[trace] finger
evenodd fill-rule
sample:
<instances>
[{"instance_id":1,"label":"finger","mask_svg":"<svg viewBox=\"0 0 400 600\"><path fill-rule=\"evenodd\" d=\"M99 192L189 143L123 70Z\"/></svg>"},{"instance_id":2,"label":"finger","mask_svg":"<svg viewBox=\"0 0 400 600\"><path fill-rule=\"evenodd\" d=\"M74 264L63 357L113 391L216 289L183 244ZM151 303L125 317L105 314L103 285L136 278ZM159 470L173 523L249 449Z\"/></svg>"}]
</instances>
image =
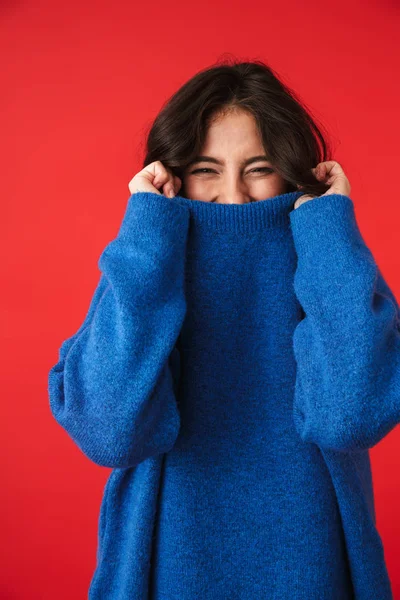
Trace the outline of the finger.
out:
<instances>
[{"instance_id":1,"label":"finger","mask_svg":"<svg viewBox=\"0 0 400 600\"><path fill-rule=\"evenodd\" d=\"M331 160L333 161L327 161L320 163L316 166L319 167L319 170L323 170L326 176L329 175L337 176L343 174L344 174L344 172L342 166L336 161Z\"/></svg>"},{"instance_id":2,"label":"finger","mask_svg":"<svg viewBox=\"0 0 400 600\"><path fill-rule=\"evenodd\" d=\"M314 198L315 198L315 196L308 194L303 194L303 195L299 197L296 201L294 205L295 210L296 209L304 203Z\"/></svg>"},{"instance_id":3,"label":"finger","mask_svg":"<svg viewBox=\"0 0 400 600\"><path fill-rule=\"evenodd\" d=\"M319 162L313 170L316 174L319 174L326 173L330 167L329 166L327 163L328 162L321 162L320 164Z\"/></svg>"},{"instance_id":4,"label":"finger","mask_svg":"<svg viewBox=\"0 0 400 600\"><path fill-rule=\"evenodd\" d=\"M170 178L170 174L161 161L155 161L149 165L149 172L153 174L153 178L152 185L159 189L167 183Z\"/></svg>"},{"instance_id":5,"label":"finger","mask_svg":"<svg viewBox=\"0 0 400 600\"><path fill-rule=\"evenodd\" d=\"M314 198L315 198L315 196L310 194L302 194L296 201L296 205L300 206L303 203Z\"/></svg>"},{"instance_id":6,"label":"finger","mask_svg":"<svg viewBox=\"0 0 400 600\"><path fill-rule=\"evenodd\" d=\"M164 184L163 189L164 196L171 197L175 196L175 191L174 184L171 176L168 181Z\"/></svg>"},{"instance_id":7,"label":"finger","mask_svg":"<svg viewBox=\"0 0 400 600\"><path fill-rule=\"evenodd\" d=\"M174 176L174 185L175 193L177 194L181 188L182 184L182 180L177 176Z\"/></svg>"},{"instance_id":8,"label":"finger","mask_svg":"<svg viewBox=\"0 0 400 600\"><path fill-rule=\"evenodd\" d=\"M175 196L176 192L176 186L173 173L163 165L162 161L156 161L155 165L156 175L154 179L153 184L158 189L162 188L162 192L165 196L170 197Z\"/></svg>"},{"instance_id":9,"label":"finger","mask_svg":"<svg viewBox=\"0 0 400 600\"><path fill-rule=\"evenodd\" d=\"M169 181L165 184L164 188L164 192L167 196L171 197L176 195L179 191L181 187L182 183L181 179L177 176L171 173Z\"/></svg>"}]
</instances>

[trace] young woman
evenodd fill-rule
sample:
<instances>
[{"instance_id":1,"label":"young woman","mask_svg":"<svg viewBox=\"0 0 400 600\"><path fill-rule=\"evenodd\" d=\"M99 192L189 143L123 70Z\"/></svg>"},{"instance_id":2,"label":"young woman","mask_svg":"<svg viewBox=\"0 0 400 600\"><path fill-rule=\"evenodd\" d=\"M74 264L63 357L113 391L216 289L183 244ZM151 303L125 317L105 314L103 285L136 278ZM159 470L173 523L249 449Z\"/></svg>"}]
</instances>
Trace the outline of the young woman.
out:
<instances>
[{"instance_id":1,"label":"young woman","mask_svg":"<svg viewBox=\"0 0 400 600\"><path fill-rule=\"evenodd\" d=\"M341 165L330 157L325 137L292 91L263 62L235 63L208 67L182 86L159 113L149 134L144 168L129 183L130 196L118 235L106 246L99 259L100 278L83 324L60 348L59 360L49 372L50 407L55 418L90 460L113 469L106 484L99 519L97 566L89 589L90 600L234 600L264 598L270 600L389 600L392 596L381 539L376 527L369 450L400 422L400 323L398 306L358 228L348 180Z\"/></svg>"}]
</instances>

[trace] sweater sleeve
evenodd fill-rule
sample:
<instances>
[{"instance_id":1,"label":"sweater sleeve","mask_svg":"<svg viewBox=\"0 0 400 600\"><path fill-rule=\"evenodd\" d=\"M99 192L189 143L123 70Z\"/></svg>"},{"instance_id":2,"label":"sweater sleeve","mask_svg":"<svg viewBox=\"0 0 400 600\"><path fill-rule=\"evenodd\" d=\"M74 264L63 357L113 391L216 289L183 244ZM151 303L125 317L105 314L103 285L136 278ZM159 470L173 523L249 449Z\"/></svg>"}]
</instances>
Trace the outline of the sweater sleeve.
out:
<instances>
[{"instance_id":1,"label":"sweater sleeve","mask_svg":"<svg viewBox=\"0 0 400 600\"><path fill-rule=\"evenodd\" d=\"M124 217L117 236L105 248L97 261L101 274L84 321L75 334L63 342L59 350L58 362L51 368L48 377L48 387L51 411L56 420L90 459L101 466L116 468L133 466L149 457L166 452L173 446L179 432L180 420L175 394L176 377L172 374L179 371L179 361L175 344L186 312L186 302L184 294L184 274L185 248L189 219L189 209L162 195L149 192L136 192L129 198Z\"/></svg>"},{"instance_id":2,"label":"sweater sleeve","mask_svg":"<svg viewBox=\"0 0 400 600\"><path fill-rule=\"evenodd\" d=\"M372 448L400 422L400 313L396 299L383 277L359 230L352 199L340 193L313 198L290 212L290 222L297 256L294 289L305 315L295 328L293 339L293 348L297 365L293 413L294 424L303 441L316 443L322 448L344 451Z\"/></svg>"}]
</instances>

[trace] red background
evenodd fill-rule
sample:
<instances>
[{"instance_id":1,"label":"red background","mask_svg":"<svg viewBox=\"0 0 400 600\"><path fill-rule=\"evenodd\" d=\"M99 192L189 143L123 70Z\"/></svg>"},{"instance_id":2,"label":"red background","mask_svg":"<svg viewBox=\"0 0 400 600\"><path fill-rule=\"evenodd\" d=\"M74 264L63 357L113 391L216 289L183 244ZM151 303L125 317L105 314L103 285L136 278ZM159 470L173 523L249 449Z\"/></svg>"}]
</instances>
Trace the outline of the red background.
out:
<instances>
[{"instance_id":1,"label":"red background","mask_svg":"<svg viewBox=\"0 0 400 600\"><path fill-rule=\"evenodd\" d=\"M5 600L85 599L95 565L98 517L104 484L110 471L89 461L55 421L50 412L47 394L47 372L56 361L60 342L74 333L83 319L99 276L97 261L104 246L116 235L129 195L128 182L141 167L144 135L165 100L190 77L228 52L241 60L265 59L295 89L331 133L338 160L349 178L360 228L395 295L400 299L399 206L399 34L400 12L394 0L315 2L192 3L76 2L2 1L0 9L2 181L2 330L4 337L2 364L2 424L3 455L1 507L2 548L0 597ZM400 428L396 428L371 450L377 517L395 597L400 599L400 514Z\"/></svg>"}]
</instances>

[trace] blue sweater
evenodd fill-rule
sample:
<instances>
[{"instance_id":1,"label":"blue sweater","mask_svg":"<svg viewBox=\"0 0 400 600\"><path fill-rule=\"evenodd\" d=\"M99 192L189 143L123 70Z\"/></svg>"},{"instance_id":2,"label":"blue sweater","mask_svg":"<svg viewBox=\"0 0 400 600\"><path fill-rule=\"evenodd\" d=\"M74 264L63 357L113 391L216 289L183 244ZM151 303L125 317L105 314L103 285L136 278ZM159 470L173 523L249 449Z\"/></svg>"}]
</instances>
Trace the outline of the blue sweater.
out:
<instances>
[{"instance_id":1,"label":"blue sweater","mask_svg":"<svg viewBox=\"0 0 400 600\"><path fill-rule=\"evenodd\" d=\"M400 422L400 310L359 231L351 198L340 194L317 197L295 209L292 205L302 192L288 193L246 205L209 203L177 196L171 200L157 193L137 192L129 198L119 233L103 250L98 263L101 275L83 323L75 334L61 344L58 361L48 374L51 413L87 457L99 465L113 468L105 486L99 518L97 564L89 590L89 600L295 600L391 600L392 596L382 543L376 524L369 450Z\"/></svg>"}]
</instances>

